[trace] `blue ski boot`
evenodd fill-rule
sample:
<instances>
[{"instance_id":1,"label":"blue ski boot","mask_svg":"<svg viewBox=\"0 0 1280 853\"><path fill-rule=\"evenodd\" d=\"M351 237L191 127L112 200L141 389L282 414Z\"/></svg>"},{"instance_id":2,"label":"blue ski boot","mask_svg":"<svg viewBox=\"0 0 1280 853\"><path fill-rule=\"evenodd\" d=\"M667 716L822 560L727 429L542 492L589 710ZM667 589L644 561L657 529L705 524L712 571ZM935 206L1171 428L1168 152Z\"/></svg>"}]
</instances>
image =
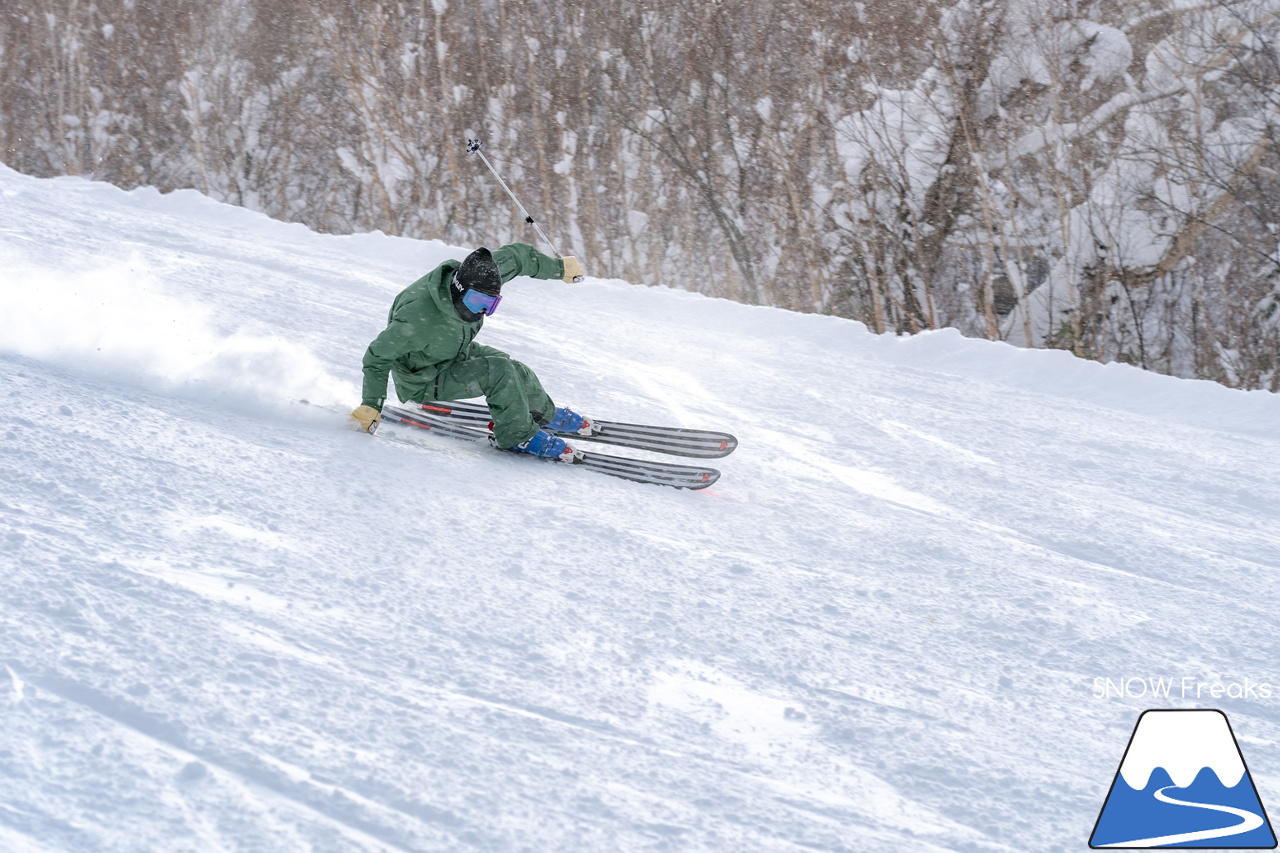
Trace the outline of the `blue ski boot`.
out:
<instances>
[{"instance_id":1,"label":"blue ski boot","mask_svg":"<svg viewBox=\"0 0 1280 853\"><path fill-rule=\"evenodd\" d=\"M511 448L512 451L532 454L539 457L555 459L565 462L575 462L582 458L582 453L572 448L563 439L556 436L545 429L541 429L528 440Z\"/></svg>"},{"instance_id":2,"label":"blue ski boot","mask_svg":"<svg viewBox=\"0 0 1280 853\"><path fill-rule=\"evenodd\" d=\"M567 408L557 407L554 416L548 423L543 425L544 429L554 433L572 433L586 437L599 433L600 429L590 420L578 414Z\"/></svg>"}]
</instances>

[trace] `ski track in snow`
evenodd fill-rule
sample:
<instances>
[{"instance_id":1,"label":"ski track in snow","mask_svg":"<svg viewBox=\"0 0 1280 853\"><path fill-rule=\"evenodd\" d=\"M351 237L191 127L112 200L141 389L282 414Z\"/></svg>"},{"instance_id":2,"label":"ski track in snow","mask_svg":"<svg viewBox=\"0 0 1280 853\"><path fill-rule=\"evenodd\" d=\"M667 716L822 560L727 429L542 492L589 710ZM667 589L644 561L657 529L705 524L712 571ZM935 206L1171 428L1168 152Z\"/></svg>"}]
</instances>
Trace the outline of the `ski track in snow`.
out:
<instances>
[{"instance_id":1,"label":"ski track in snow","mask_svg":"<svg viewBox=\"0 0 1280 853\"><path fill-rule=\"evenodd\" d=\"M0 168L0 496L0 848L18 851L545 851L549 850L1072 851L1085 845L1135 717L1151 700L1094 699L1093 678L1152 674L1274 682L1280 579L1280 399L935 333L908 338L870 336L862 325L613 282L514 282L480 339L533 365L557 401L601 417L732 430L742 443L707 494L646 487L442 440L406 445L352 433L328 406L358 403L359 360L397 291L459 249L378 235L323 236L186 193L124 192L74 179L38 181ZM1280 740L1276 701L1220 701L1237 727L1262 743ZM1275 749L1254 748L1248 759L1264 803L1277 799Z\"/></svg>"}]
</instances>

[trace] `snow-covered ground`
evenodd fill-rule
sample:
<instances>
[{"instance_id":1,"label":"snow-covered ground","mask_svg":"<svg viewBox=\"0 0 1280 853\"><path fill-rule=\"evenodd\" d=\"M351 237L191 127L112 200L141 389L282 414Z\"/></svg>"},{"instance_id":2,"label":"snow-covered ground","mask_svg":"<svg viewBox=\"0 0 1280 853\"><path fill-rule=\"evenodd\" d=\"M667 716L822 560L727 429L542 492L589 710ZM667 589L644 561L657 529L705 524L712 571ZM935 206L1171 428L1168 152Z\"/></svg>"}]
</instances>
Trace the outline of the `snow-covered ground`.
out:
<instances>
[{"instance_id":1,"label":"snow-covered ground","mask_svg":"<svg viewBox=\"0 0 1280 853\"><path fill-rule=\"evenodd\" d=\"M0 167L0 843L4 851L1050 851L1083 850L1139 712L1146 707L1219 707L1228 713L1264 804L1280 808L1280 399L939 333L877 338L859 324L594 279L580 285L518 279L480 338L534 366L557 402L600 416L730 430L742 441L715 488L698 493L651 487L427 436L415 447L349 431L340 412L358 403L359 359L398 290L460 248L375 235L323 236L189 193L126 192L76 179L34 180ZM1132 695L1146 677L1175 679L1171 698Z\"/></svg>"}]
</instances>

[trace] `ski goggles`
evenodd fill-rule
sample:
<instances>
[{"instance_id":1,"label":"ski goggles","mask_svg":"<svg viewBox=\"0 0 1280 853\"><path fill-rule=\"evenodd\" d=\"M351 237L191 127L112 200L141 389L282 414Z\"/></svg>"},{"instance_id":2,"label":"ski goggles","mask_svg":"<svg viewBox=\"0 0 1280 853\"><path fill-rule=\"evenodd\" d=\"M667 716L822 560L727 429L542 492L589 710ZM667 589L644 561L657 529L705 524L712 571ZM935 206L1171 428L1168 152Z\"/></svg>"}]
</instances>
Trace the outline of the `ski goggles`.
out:
<instances>
[{"instance_id":1,"label":"ski goggles","mask_svg":"<svg viewBox=\"0 0 1280 853\"><path fill-rule=\"evenodd\" d=\"M495 313L502 297L498 295L489 295L473 289L468 289L462 298L462 304L473 313L491 316Z\"/></svg>"}]
</instances>

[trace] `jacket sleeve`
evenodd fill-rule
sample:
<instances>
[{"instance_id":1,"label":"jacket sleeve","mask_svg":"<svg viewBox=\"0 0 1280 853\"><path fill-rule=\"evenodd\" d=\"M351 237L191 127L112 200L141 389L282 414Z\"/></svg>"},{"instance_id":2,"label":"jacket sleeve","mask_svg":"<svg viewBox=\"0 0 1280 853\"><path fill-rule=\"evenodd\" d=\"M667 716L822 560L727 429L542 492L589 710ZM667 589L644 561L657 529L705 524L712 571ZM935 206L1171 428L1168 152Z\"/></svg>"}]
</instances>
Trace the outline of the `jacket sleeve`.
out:
<instances>
[{"instance_id":1,"label":"jacket sleeve","mask_svg":"<svg viewBox=\"0 0 1280 853\"><path fill-rule=\"evenodd\" d=\"M394 360L416 348L416 331L411 323L401 320L393 320L369 345L363 359L363 374L362 403L381 411L385 401L389 371Z\"/></svg>"},{"instance_id":2,"label":"jacket sleeve","mask_svg":"<svg viewBox=\"0 0 1280 853\"><path fill-rule=\"evenodd\" d=\"M511 243L503 246L492 253L499 270L503 284L520 275L541 279L553 279L562 278L564 274L564 266L562 260L541 253L528 244L520 243Z\"/></svg>"}]
</instances>

